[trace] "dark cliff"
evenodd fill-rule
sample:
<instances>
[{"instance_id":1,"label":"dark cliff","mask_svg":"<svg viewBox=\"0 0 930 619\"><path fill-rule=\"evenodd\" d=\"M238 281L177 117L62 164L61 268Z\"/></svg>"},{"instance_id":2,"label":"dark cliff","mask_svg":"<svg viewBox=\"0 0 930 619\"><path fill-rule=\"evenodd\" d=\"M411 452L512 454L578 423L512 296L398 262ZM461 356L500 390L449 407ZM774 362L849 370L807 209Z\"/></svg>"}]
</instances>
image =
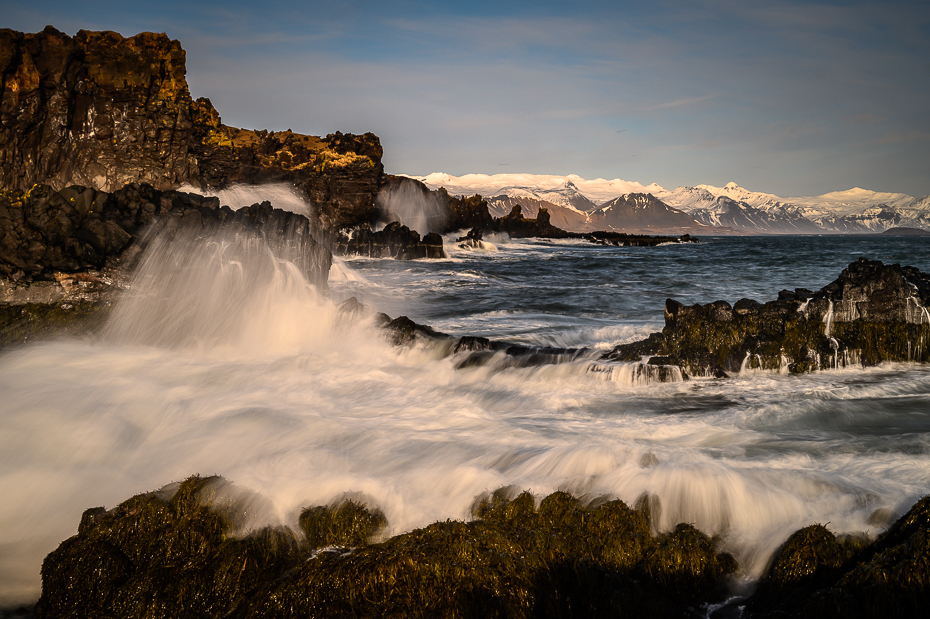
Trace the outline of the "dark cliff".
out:
<instances>
[{"instance_id":1,"label":"dark cliff","mask_svg":"<svg viewBox=\"0 0 930 619\"><path fill-rule=\"evenodd\" d=\"M73 38L49 26L40 33L28 34L0 28L0 189L26 192L36 183L45 183L57 190L73 184L110 192L132 182L148 183L163 191L187 182L200 187L221 188L233 183L291 182L307 195L323 229L331 230L374 222L376 215L375 198L383 182L382 148L378 136L333 134L321 138L294 133L245 130L224 125L209 99L192 100L186 80L185 53L178 42L163 34L143 33L127 39L116 33L79 31Z\"/></svg>"}]
</instances>

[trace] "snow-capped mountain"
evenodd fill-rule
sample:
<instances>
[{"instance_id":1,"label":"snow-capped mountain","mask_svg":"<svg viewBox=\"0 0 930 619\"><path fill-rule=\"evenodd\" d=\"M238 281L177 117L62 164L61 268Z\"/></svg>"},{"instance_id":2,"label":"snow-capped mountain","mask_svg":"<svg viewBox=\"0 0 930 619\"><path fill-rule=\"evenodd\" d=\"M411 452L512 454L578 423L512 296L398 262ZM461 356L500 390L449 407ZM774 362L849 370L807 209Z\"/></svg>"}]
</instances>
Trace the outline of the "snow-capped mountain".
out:
<instances>
[{"instance_id":1,"label":"snow-capped mountain","mask_svg":"<svg viewBox=\"0 0 930 619\"><path fill-rule=\"evenodd\" d=\"M588 225L588 213L581 212L573 207L557 204L539 198L533 193L525 190L506 192L487 199L490 214L497 219L510 213L513 207L517 205L521 206L522 216L530 218L536 218L540 208L548 209L551 224L564 230L575 232L585 232L595 230Z\"/></svg>"},{"instance_id":2,"label":"snow-capped mountain","mask_svg":"<svg viewBox=\"0 0 930 619\"><path fill-rule=\"evenodd\" d=\"M626 231L637 230L641 231L683 229L695 231L705 227L688 214L669 206L663 201L648 193L632 193L608 201L591 214L588 222L595 230L621 230Z\"/></svg>"},{"instance_id":3,"label":"snow-capped mountain","mask_svg":"<svg viewBox=\"0 0 930 619\"><path fill-rule=\"evenodd\" d=\"M679 211L693 219L693 224L720 227L719 233L735 232L757 234L858 233L881 232L893 227L909 227L930 230L930 196L917 198L901 193L878 192L857 188L810 197L783 198L773 194L751 191L732 182L720 187L704 184L693 187L680 187L670 191L656 184L644 185L619 179L584 179L576 175L560 176L523 174L469 175L457 177L440 172L421 177L412 177L432 188L444 187L451 193L461 195L481 194L487 198L494 215L499 210L508 213L514 204L522 204L526 216L532 216L541 206L549 208L554 225L577 231L593 230L624 212L637 221L644 221L634 208L617 210L620 201L607 211L601 212L611 201L619 199L625 204L633 194L648 194L664 207ZM668 220L668 214L655 203L651 203L651 214L659 219Z\"/></svg>"}]
</instances>

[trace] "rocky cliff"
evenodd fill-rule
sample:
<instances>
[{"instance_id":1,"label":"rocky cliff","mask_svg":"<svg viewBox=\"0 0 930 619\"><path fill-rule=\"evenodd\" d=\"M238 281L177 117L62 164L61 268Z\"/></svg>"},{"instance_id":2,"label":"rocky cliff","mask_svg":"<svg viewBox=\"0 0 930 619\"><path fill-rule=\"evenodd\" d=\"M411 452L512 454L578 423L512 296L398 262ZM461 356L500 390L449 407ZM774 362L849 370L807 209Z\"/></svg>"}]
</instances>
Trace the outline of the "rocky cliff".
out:
<instances>
[{"instance_id":1,"label":"rocky cliff","mask_svg":"<svg viewBox=\"0 0 930 619\"><path fill-rule=\"evenodd\" d=\"M203 239L221 237L263 243L277 256L295 264L312 284L325 291L332 256L329 250L313 238L310 221L302 215L275 209L267 201L234 211L214 198L172 190L160 191L147 184L131 183L112 193L72 185L57 192L48 185L35 185L28 193L0 192L0 347L58 333L80 335L100 327L117 292L127 287L132 270L146 246L161 235L199 242Z\"/></svg>"},{"instance_id":2,"label":"rocky cliff","mask_svg":"<svg viewBox=\"0 0 930 619\"><path fill-rule=\"evenodd\" d=\"M185 53L178 42L163 34L143 33L127 39L116 33L79 31L73 38L49 26L40 33L27 34L0 28L0 189L26 192L36 183L44 183L57 190L75 184L109 193L134 182L151 184L156 190L168 190L187 182L197 187L221 188L233 183L293 182L309 199L324 231L373 222L377 217L375 198L383 181L382 149L378 138L371 133L359 136L336 133L322 138L294 133L244 130L224 125L209 99L192 100L185 77Z\"/></svg>"},{"instance_id":3,"label":"rocky cliff","mask_svg":"<svg viewBox=\"0 0 930 619\"><path fill-rule=\"evenodd\" d=\"M861 258L845 269L836 280L815 293L805 289L780 291L776 300L763 304L750 299L741 299L731 306L727 301L688 306L671 299L665 303L665 329L643 341L616 347L607 357L616 360L639 360L645 356L651 357L650 363L679 366L689 374L723 376L749 369L778 370L800 372L856 365L873 365L887 361L907 361L930 362L930 276L913 267L893 265Z\"/></svg>"}]
</instances>

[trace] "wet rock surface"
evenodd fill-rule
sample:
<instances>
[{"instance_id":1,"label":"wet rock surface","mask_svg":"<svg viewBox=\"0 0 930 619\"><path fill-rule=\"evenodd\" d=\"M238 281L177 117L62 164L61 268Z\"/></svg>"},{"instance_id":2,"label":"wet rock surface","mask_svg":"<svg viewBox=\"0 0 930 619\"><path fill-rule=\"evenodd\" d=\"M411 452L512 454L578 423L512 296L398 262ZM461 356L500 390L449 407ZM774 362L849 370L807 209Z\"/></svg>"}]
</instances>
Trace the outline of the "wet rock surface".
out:
<instances>
[{"instance_id":1,"label":"wet rock surface","mask_svg":"<svg viewBox=\"0 0 930 619\"><path fill-rule=\"evenodd\" d=\"M445 257L442 237L436 233L430 233L421 238L419 233L397 222L393 222L378 232L368 229L353 230L352 237L342 236L334 243L333 248L336 253L344 255L357 255L378 258L388 257L405 260L424 258L440 259Z\"/></svg>"},{"instance_id":2,"label":"wet rock surface","mask_svg":"<svg viewBox=\"0 0 930 619\"><path fill-rule=\"evenodd\" d=\"M275 209L268 201L233 211L214 198L171 190L161 192L150 185L133 183L111 193L73 185L57 191L46 185L36 185L27 193L0 192L0 346L58 333L81 334L93 332L103 322L116 295L128 286L131 271L150 241L160 235L185 235L205 238L220 231L234 235L238 233L261 236L273 252L292 261L316 287L325 290L332 257L328 249L316 241L311 232L311 222L302 215Z\"/></svg>"},{"instance_id":3,"label":"wet rock surface","mask_svg":"<svg viewBox=\"0 0 930 619\"><path fill-rule=\"evenodd\" d=\"M731 555L718 551L716 541L687 523L657 534L650 524L658 504L645 495L635 508L607 497L585 502L561 490L543 498L509 487L476 497L469 521L444 521L387 538L389 523L377 506L347 494L302 510L296 528L272 527L249 529L250 518L261 509L262 499L217 477L195 477L131 498L112 509L90 508L83 515L75 534L46 557L42 567L43 595L34 609L24 608L4 612L37 617L84 616L155 617L344 617L423 616L576 617L607 616L707 617L707 605L724 601L737 586L729 579L739 568ZM751 595L737 602L749 619L784 617L917 617L930 601L930 497L924 497L874 541L863 535L837 536L819 523L798 530L780 547Z\"/></svg>"},{"instance_id":4,"label":"wet rock surface","mask_svg":"<svg viewBox=\"0 0 930 619\"><path fill-rule=\"evenodd\" d=\"M850 618L895 617L916 617L925 614L930 598L930 497L924 497L874 542L868 543L862 536L836 536L823 525L812 525L796 532L779 548L753 596L747 601L744 617L755 619L783 617L846 617Z\"/></svg>"},{"instance_id":5,"label":"wet rock surface","mask_svg":"<svg viewBox=\"0 0 930 619\"><path fill-rule=\"evenodd\" d=\"M930 298L930 277L911 266L889 265L861 258L847 267L835 281L816 292L803 289L781 291L776 300L763 304L751 299L741 299L731 306L727 301L688 306L670 299L665 303L665 329L645 340L616 347L604 357L613 360L637 360L648 356L661 363L680 366L689 375L722 377L748 369L782 370L795 373L861 364L873 365L886 361L930 361L930 314L927 309Z\"/></svg>"},{"instance_id":6,"label":"wet rock surface","mask_svg":"<svg viewBox=\"0 0 930 619\"><path fill-rule=\"evenodd\" d=\"M219 478L193 477L181 483L134 497L112 509L90 508L83 515L76 534L47 556L42 568L43 593L35 609L37 617L84 616L155 617L294 617L479 616L486 617L617 616L698 617L701 605L723 599L728 578L736 566L731 556L717 551L712 540L689 525L680 525L668 533L654 535L646 516L617 500L603 499L585 504L563 491L541 499L507 488L476 498L471 521L444 521L379 541L387 522L376 506L345 498L303 510L297 531L277 526L244 532L259 499Z\"/></svg>"},{"instance_id":7,"label":"wet rock surface","mask_svg":"<svg viewBox=\"0 0 930 619\"><path fill-rule=\"evenodd\" d=\"M301 215L273 208L270 203L264 202L234 211L226 206L221 206L217 198L175 191L159 191L150 185L131 184L111 193L75 186L56 191L46 185L37 185L21 196L11 192L0 193L0 275L13 282L58 281L66 291L69 283L89 280L83 273L89 270L107 270L115 275L130 270L152 236L167 230L182 228L209 233L221 227L255 231L266 237L270 244L288 243L297 245L297 263L311 282L325 289L331 258L330 252L313 238L309 219Z\"/></svg>"}]
</instances>

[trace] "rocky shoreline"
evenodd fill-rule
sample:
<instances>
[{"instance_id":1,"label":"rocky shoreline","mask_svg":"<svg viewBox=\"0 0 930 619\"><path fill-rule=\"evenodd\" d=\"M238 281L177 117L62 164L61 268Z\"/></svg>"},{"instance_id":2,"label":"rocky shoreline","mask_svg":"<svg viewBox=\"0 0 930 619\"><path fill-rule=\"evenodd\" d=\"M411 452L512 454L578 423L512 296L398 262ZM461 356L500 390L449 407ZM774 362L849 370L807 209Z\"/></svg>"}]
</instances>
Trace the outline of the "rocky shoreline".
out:
<instances>
[{"instance_id":1,"label":"rocky shoreline","mask_svg":"<svg viewBox=\"0 0 930 619\"><path fill-rule=\"evenodd\" d=\"M857 365L871 366L888 361L911 361L925 363L930 361L930 277L911 266L889 265L861 258L848 266L835 281L816 292L802 289L780 291L776 300L763 304L751 299L740 299L732 306L726 301L687 306L669 298L665 307L666 328L643 341L617 346L604 358L619 361L645 360L651 364L679 366L689 375L724 377L750 368L797 373Z\"/></svg>"},{"instance_id":2,"label":"rocky shoreline","mask_svg":"<svg viewBox=\"0 0 930 619\"><path fill-rule=\"evenodd\" d=\"M527 219L519 206L495 220L481 196L457 197L384 173L378 136L335 133L322 137L228 127L208 99L192 100L186 83L183 48L163 35L144 33L127 39L113 32L80 32L72 38L50 27L35 35L0 29L0 278L0 348L56 335L90 335L99 329L149 243L161 235L201 239L220 232L260 241L295 265L317 289L325 290L333 253L408 259L444 257L442 236L405 227L379 199L386 189L406 186L411 194L437 206L434 227L443 233L471 229L461 242L480 242L483 232L554 239L579 238L601 245L640 246L697 241L690 237L648 237L611 232L574 235L552 225L547 210ZM469 521L448 521L389 537L389 524L376 506L342 499L303 510L296 527L246 528L256 498L217 478L195 478L131 498L113 509L87 509L74 536L45 558L42 597L35 609L0 610L0 616L189 617L386 616L615 616L698 617L733 593L738 564L712 539L685 522L661 534L653 529L660 504L645 494L633 507L607 497L588 502L559 491L545 498L507 488L477 498ZM930 277L913 268L864 260L852 263L836 281L816 292L796 288L765 304L750 299L689 306L668 300L663 332L602 354L584 349L521 346L470 336L454 338L408 319L377 314L373 321L396 346L428 342L455 356L456 368L494 364L515 367L586 361L595 372L615 362L631 362L660 380L729 375L752 369L798 373L888 361L930 362ZM860 616L914 617L930 600L930 504L925 497L874 541L863 535L837 537L821 524L800 529L783 544L752 596L724 605L713 617L731 616L742 605L747 617ZM175 190L182 183L212 189L265 182L289 182L311 206L310 217L284 211L265 201L233 211L215 198ZM374 313L351 298L339 308L346 319Z\"/></svg>"},{"instance_id":3,"label":"rocky shoreline","mask_svg":"<svg viewBox=\"0 0 930 619\"><path fill-rule=\"evenodd\" d=\"M34 609L34 617L89 616L148 617L270 617L497 616L501 617L602 616L703 617L716 604L712 617L736 617L741 606L745 617L914 617L930 602L930 576L925 568L930 556L930 497L923 498L874 540L864 534L837 536L820 524L798 530L780 547L754 591L747 597L733 579L739 568L733 557L718 550L719 543L686 523L659 534L652 528L659 502L645 494L633 508L608 497L582 501L563 491L541 498L509 487L475 498L470 520L440 522L399 535L387 536L389 524L378 507L345 497L303 510L295 527L246 528L260 498L219 478L194 477L132 498L109 510L101 507L85 510L76 534L49 554L42 566L43 594ZM17 616L30 616L32 609L22 608Z\"/></svg>"}]
</instances>

